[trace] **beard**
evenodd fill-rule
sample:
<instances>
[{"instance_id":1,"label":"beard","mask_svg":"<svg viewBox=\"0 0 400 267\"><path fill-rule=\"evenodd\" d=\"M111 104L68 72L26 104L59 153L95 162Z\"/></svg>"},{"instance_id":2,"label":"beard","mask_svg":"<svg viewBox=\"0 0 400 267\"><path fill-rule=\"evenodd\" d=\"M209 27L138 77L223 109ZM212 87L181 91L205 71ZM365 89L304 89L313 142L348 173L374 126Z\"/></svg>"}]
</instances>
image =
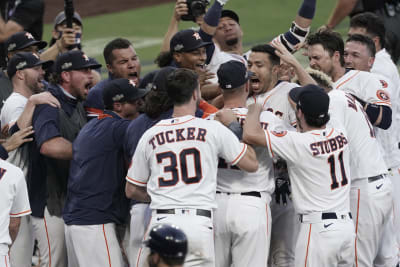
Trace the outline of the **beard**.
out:
<instances>
[{"instance_id":1,"label":"beard","mask_svg":"<svg viewBox=\"0 0 400 267\"><path fill-rule=\"evenodd\" d=\"M239 41L239 39L238 38L234 38L232 39L226 40L225 42L227 46L231 46L236 45Z\"/></svg>"}]
</instances>

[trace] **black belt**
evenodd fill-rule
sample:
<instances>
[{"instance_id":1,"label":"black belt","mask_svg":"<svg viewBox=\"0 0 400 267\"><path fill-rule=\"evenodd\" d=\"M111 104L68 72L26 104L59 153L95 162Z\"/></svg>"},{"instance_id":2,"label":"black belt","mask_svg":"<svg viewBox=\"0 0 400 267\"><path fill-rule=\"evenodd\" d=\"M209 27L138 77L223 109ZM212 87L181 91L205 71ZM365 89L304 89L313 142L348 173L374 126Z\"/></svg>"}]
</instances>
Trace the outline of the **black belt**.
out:
<instances>
[{"instance_id":1,"label":"black belt","mask_svg":"<svg viewBox=\"0 0 400 267\"><path fill-rule=\"evenodd\" d=\"M373 176L368 178L368 182L371 183L384 178L384 176L382 175L376 175L378 176Z\"/></svg>"},{"instance_id":2,"label":"black belt","mask_svg":"<svg viewBox=\"0 0 400 267\"><path fill-rule=\"evenodd\" d=\"M338 219L338 215L337 214L333 212L328 212L330 213L322 213L321 218L322 220L333 219ZM300 214L300 222L303 222L303 214ZM350 218L351 220L352 218L352 216L350 212L348 214Z\"/></svg>"},{"instance_id":3,"label":"black belt","mask_svg":"<svg viewBox=\"0 0 400 267\"><path fill-rule=\"evenodd\" d=\"M245 192L239 193L240 195L247 196L252 196L261 198L261 193L259 192L253 191L249 191L251 192ZM221 194L222 192L220 191L216 191L217 194ZM226 192L227 193L224 192L225 194L229 195L232 193Z\"/></svg>"},{"instance_id":4,"label":"black belt","mask_svg":"<svg viewBox=\"0 0 400 267\"><path fill-rule=\"evenodd\" d=\"M211 218L211 211L209 210L200 209L196 209L196 215ZM158 214L176 214L175 209L157 209L156 212ZM183 211L185 210L183 209L182 209Z\"/></svg>"}]
</instances>

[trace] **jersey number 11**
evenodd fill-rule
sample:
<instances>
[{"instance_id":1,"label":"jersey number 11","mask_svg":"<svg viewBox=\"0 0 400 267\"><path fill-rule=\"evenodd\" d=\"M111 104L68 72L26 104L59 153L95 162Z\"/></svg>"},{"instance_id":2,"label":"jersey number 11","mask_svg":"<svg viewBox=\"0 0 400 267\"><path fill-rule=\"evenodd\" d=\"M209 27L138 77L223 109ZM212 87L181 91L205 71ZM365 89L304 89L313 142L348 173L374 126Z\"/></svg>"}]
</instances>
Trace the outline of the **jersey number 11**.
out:
<instances>
[{"instance_id":1,"label":"jersey number 11","mask_svg":"<svg viewBox=\"0 0 400 267\"><path fill-rule=\"evenodd\" d=\"M338 183L336 175L335 162L335 156L333 153L328 159L328 163L330 166L330 172L332 180L331 189L333 190L339 187L339 183ZM341 151L338 156L338 159L340 167L342 177L341 186L344 186L348 184L348 182L344 166L343 159L343 151Z\"/></svg>"}]
</instances>

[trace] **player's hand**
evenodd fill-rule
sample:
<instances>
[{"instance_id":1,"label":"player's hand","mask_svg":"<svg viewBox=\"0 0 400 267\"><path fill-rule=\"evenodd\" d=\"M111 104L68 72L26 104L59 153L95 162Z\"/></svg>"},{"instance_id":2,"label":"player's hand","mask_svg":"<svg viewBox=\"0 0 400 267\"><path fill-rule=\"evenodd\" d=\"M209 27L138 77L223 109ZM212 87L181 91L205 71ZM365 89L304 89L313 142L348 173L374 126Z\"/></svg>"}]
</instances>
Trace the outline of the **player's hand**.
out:
<instances>
[{"instance_id":1,"label":"player's hand","mask_svg":"<svg viewBox=\"0 0 400 267\"><path fill-rule=\"evenodd\" d=\"M33 126L28 127L20 130L15 133L9 138L5 140L2 140L2 144L8 153L9 152L17 148L23 144L24 143L28 142L33 141L33 138L28 137L34 133Z\"/></svg>"},{"instance_id":2,"label":"player's hand","mask_svg":"<svg viewBox=\"0 0 400 267\"><path fill-rule=\"evenodd\" d=\"M188 8L186 2L186 0L177 0L175 6L174 12L174 16L177 21L180 21L181 17L188 14Z\"/></svg>"},{"instance_id":3,"label":"player's hand","mask_svg":"<svg viewBox=\"0 0 400 267\"><path fill-rule=\"evenodd\" d=\"M62 52L66 52L70 46L72 46L76 44L76 33L74 29L70 28L64 28L62 31L60 38L56 41L57 43L57 45L61 51Z\"/></svg>"},{"instance_id":4,"label":"player's hand","mask_svg":"<svg viewBox=\"0 0 400 267\"><path fill-rule=\"evenodd\" d=\"M277 177L275 181L275 200L277 204L280 204L287 205L287 201L291 198L290 183L289 177L288 174L286 162L283 160L279 159L275 164L274 162L274 172L276 177Z\"/></svg>"},{"instance_id":5,"label":"player's hand","mask_svg":"<svg viewBox=\"0 0 400 267\"><path fill-rule=\"evenodd\" d=\"M47 92L43 92L41 93L32 95L30 98L30 99L35 105L46 104L47 104L56 108L60 108L61 107L60 103L57 98L54 97L51 93Z\"/></svg>"},{"instance_id":6,"label":"player's hand","mask_svg":"<svg viewBox=\"0 0 400 267\"><path fill-rule=\"evenodd\" d=\"M208 80L215 78L215 74L205 69L202 70L196 70L196 71L199 76L199 81L200 87L203 87L205 85L212 84L212 82Z\"/></svg>"},{"instance_id":7,"label":"player's hand","mask_svg":"<svg viewBox=\"0 0 400 267\"><path fill-rule=\"evenodd\" d=\"M232 122L237 122L237 117L231 109L223 109L219 111L218 111L215 116L215 119L223 124L228 127Z\"/></svg>"},{"instance_id":8,"label":"player's hand","mask_svg":"<svg viewBox=\"0 0 400 267\"><path fill-rule=\"evenodd\" d=\"M279 38L275 38L271 43L271 44L276 50L275 49L275 54L280 57L281 61L282 61L291 66L293 66L297 64L298 62L297 60L292 53L289 52L284 45L280 42Z\"/></svg>"},{"instance_id":9,"label":"player's hand","mask_svg":"<svg viewBox=\"0 0 400 267\"><path fill-rule=\"evenodd\" d=\"M295 73L294 68L284 62L282 62L279 67L278 75L278 79L282 81L286 81L289 82L295 77Z\"/></svg>"},{"instance_id":10,"label":"player's hand","mask_svg":"<svg viewBox=\"0 0 400 267\"><path fill-rule=\"evenodd\" d=\"M7 125L2 126L1 131L1 138L7 138L9 135L9 124L5 124Z\"/></svg>"}]
</instances>

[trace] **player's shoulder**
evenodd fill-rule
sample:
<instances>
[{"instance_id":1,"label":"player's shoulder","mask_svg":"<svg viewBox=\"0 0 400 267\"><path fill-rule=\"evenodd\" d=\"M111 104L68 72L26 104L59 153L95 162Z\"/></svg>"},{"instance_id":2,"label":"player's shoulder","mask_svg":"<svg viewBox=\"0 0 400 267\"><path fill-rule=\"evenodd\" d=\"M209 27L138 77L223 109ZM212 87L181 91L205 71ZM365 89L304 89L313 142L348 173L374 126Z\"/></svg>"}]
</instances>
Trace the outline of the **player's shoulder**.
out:
<instances>
[{"instance_id":1,"label":"player's shoulder","mask_svg":"<svg viewBox=\"0 0 400 267\"><path fill-rule=\"evenodd\" d=\"M276 85L275 89L277 89L281 92L284 91L288 93L291 89L301 86L299 84L285 81L281 81L280 83Z\"/></svg>"},{"instance_id":2,"label":"player's shoulder","mask_svg":"<svg viewBox=\"0 0 400 267\"><path fill-rule=\"evenodd\" d=\"M4 160L0 159L0 175L10 175L14 178L12 179L19 179L24 178L24 175L22 170L18 167Z\"/></svg>"}]
</instances>

